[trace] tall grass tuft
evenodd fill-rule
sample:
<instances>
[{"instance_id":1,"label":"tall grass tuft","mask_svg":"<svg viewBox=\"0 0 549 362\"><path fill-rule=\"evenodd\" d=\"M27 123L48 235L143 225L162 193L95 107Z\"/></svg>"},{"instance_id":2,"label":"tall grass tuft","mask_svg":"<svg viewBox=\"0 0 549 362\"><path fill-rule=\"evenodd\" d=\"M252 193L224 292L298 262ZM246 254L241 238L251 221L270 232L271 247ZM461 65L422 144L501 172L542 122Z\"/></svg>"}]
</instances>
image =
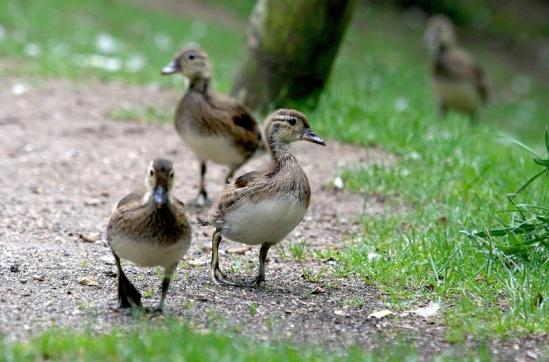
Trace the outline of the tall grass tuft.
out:
<instances>
[{"instance_id":1,"label":"tall grass tuft","mask_svg":"<svg viewBox=\"0 0 549 362\"><path fill-rule=\"evenodd\" d=\"M510 207L508 211L512 216L506 221L499 219L500 226L482 231L476 232L468 232L469 236L477 238L483 251L497 254L501 256L527 260L536 255L542 258L542 260L549 261L549 207L540 204L522 203L517 202L518 196L526 192L535 185L535 181L547 182L546 180L549 176L549 129L545 134L546 159L540 156L529 147L517 141L513 142L534 155L533 161L543 167L521 186L518 191L508 196Z\"/></svg>"}]
</instances>

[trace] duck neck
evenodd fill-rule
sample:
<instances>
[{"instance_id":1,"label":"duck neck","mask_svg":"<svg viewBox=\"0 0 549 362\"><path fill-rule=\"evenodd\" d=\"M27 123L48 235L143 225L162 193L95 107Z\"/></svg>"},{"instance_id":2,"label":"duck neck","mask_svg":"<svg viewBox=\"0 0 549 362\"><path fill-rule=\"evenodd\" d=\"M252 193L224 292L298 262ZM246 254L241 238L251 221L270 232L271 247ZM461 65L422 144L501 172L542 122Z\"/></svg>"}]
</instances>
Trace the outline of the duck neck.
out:
<instances>
[{"instance_id":1,"label":"duck neck","mask_svg":"<svg viewBox=\"0 0 549 362\"><path fill-rule=\"evenodd\" d=\"M190 84L189 86L190 90L191 90L202 93L207 93L209 86L210 79L206 77L203 77L199 76L190 80Z\"/></svg>"},{"instance_id":2,"label":"duck neck","mask_svg":"<svg viewBox=\"0 0 549 362\"><path fill-rule=\"evenodd\" d=\"M274 162L277 163L286 155L289 154L288 145L287 143L279 142L281 141L274 139L273 135L270 135L267 141L271 156Z\"/></svg>"}]
</instances>

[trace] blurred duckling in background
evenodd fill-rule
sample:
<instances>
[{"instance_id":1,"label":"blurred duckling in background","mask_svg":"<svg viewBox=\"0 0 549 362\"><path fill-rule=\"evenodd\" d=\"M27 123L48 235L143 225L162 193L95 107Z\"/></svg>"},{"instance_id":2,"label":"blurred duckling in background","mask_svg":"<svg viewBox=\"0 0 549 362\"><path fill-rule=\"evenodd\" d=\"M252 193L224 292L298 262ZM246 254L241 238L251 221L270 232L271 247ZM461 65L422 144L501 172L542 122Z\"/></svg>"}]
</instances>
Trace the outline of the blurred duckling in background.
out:
<instances>
[{"instance_id":1,"label":"blurred duckling in background","mask_svg":"<svg viewBox=\"0 0 549 362\"><path fill-rule=\"evenodd\" d=\"M261 135L257 122L253 117L243 106L227 96L222 95L213 91L210 86L211 74L211 65L207 55L204 51L196 48L185 48L178 53L170 64L162 69L162 74L166 75L180 72L189 79L189 87L178 105L175 116L175 128L183 140L192 150L200 163L200 176L199 193L193 204L203 206L211 204L205 188L206 162L211 161L220 164L229 166L229 172L226 178L227 183L233 176L236 170L252 157L257 149L262 146Z\"/></svg>"},{"instance_id":2,"label":"blurred duckling in background","mask_svg":"<svg viewBox=\"0 0 549 362\"><path fill-rule=\"evenodd\" d=\"M439 115L444 117L449 110L454 110L468 115L473 123L477 118L480 107L488 101L488 84L484 72L469 53L457 45L457 39L454 26L449 19L441 15L435 15L428 20L424 36L424 40L433 58L431 73L435 95L437 99Z\"/></svg>"},{"instance_id":3,"label":"blurred duckling in background","mask_svg":"<svg viewBox=\"0 0 549 362\"><path fill-rule=\"evenodd\" d=\"M243 286L263 286L265 279L265 263L269 249L282 240L299 224L308 209L311 191L307 177L296 159L288 150L290 142L303 140L325 146L324 141L313 133L305 116L300 111L281 109L271 114L268 118L265 131L267 147L270 152L272 161L270 167L261 172L253 171L242 175L228 185L212 209L208 220L200 220L203 225L212 225L216 228L212 238L212 253L211 266L212 278L220 284ZM218 249L223 236L233 241L250 245L261 245L259 256L259 271L256 278L250 283L239 284L228 280L219 268Z\"/></svg>"},{"instance_id":4,"label":"blurred duckling in background","mask_svg":"<svg viewBox=\"0 0 549 362\"><path fill-rule=\"evenodd\" d=\"M187 251L191 240L191 229L186 217L184 205L173 196L171 192L174 181L174 173L171 161L163 159L156 159L149 164L145 180L146 191L142 193L132 193L120 200L108 223L107 234L107 239L113 253L118 271L118 296L119 308L141 307L141 295L126 276L121 266L120 258L128 260L140 266L149 267L160 266L164 267L164 276L161 286L161 296L157 311L162 310L170 282L179 262Z\"/></svg>"}]
</instances>

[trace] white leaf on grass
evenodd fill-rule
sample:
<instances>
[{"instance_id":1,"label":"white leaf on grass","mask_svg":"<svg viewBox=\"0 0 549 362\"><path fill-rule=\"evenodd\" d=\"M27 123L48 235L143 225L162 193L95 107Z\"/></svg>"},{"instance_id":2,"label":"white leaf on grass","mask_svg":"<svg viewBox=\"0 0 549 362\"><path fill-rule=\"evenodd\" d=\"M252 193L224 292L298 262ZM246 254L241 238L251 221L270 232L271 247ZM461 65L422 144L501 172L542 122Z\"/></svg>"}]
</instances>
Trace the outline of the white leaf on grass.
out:
<instances>
[{"instance_id":1,"label":"white leaf on grass","mask_svg":"<svg viewBox=\"0 0 549 362\"><path fill-rule=\"evenodd\" d=\"M439 311L441 307L441 306L440 302L430 302L427 306L418 308L413 310L409 310L404 312L399 315L403 316L414 315L424 318L428 318L436 315Z\"/></svg>"},{"instance_id":2,"label":"white leaf on grass","mask_svg":"<svg viewBox=\"0 0 549 362\"><path fill-rule=\"evenodd\" d=\"M417 152L413 151L406 155L406 156L408 159L417 160L421 159L421 155Z\"/></svg>"},{"instance_id":3,"label":"white leaf on grass","mask_svg":"<svg viewBox=\"0 0 549 362\"><path fill-rule=\"evenodd\" d=\"M343 189L344 185L344 182L342 178L338 176L334 179L333 184L336 189Z\"/></svg>"},{"instance_id":4,"label":"white leaf on grass","mask_svg":"<svg viewBox=\"0 0 549 362\"><path fill-rule=\"evenodd\" d=\"M390 315L391 315L395 314L391 311L387 309L385 309L383 310L377 311L369 314L368 317L369 318L381 319Z\"/></svg>"},{"instance_id":5,"label":"white leaf on grass","mask_svg":"<svg viewBox=\"0 0 549 362\"><path fill-rule=\"evenodd\" d=\"M113 72L117 71L121 69L122 63L120 59L114 57L110 57L99 55L91 55L87 56L80 56L76 57L76 62L79 66L84 67L92 67L102 69Z\"/></svg>"},{"instance_id":6,"label":"white leaf on grass","mask_svg":"<svg viewBox=\"0 0 549 362\"><path fill-rule=\"evenodd\" d=\"M117 46L117 42L111 35L104 33L100 33L96 38L96 47L99 52L106 54L110 54L114 53L117 49L118 45Z\"/></svg>"},{"instance_id":7,"label":"white leaf on grass","mask_svg":"<svg viewBox=\"0 0 549 362\"><path fill-rule=\"evenodd\" d=\"M439 302L430 302L426 307L418 308L412 311L412 313L416 314L416 315L421 317L426 318L436 315L439 311L441 306Z\"/></svg>"},{"instance_id":8,"label":"white leaf on grass","mask_svg":"<svg viewBox=\"0 0 549 362\"><path fill-rule=\"evenodd\" d=\"M146 61L145 57L139 54L134 54L129 57L126 61L125 65L126 69L130 72L137 72L141 70L145 67L146 63Z\"/></svg>"},{"instance_id":9,"label":"white leaf on grass","mask_svg":"<svg viewBox=\"0 0 549 362\"><path fill-rule=\"evenodd\" d=\"M38 44L32 43L30 43L25 45L24 50L25 54L31 57L36 57L40 55L41 53L41 48Z\"/></svg>"}]
</instances>

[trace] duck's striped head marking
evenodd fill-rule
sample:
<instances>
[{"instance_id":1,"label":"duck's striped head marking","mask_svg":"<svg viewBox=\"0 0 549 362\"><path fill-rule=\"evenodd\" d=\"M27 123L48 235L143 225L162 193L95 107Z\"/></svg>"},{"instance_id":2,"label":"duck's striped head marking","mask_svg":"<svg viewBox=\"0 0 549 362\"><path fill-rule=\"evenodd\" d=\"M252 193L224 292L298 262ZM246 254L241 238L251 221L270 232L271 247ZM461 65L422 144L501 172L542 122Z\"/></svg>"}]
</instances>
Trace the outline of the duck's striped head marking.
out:
<instances>
[{"instance_id":1,"label":"duck's striped head marking","mask_svg":"<svg viewBox=\"0 0 549 362\"><path fill-rule=\"evenodd\" d=\"M272 113L269 117L266 125L266 129L265 133L270 144L288 144L300 140L304 140L323 145L326 143L319 137L314 134L306 117L304 114L298 111L289 109L279 109Z\"/></svg>"}]
</instances>

